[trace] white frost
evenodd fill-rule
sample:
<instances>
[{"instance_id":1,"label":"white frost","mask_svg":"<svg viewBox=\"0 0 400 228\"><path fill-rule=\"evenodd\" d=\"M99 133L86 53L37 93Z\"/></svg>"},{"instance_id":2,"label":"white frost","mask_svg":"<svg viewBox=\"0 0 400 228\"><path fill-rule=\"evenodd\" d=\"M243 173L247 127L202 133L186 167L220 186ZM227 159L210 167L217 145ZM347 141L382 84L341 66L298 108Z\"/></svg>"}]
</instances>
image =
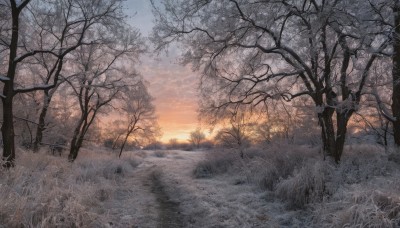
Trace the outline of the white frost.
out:
<instances>
[{"instance_id":1,"label":"white frost","mask_svg":"<svg viewBox=\"0 0 400 228\"><path fill-rule=\"evenodd\" d=\"M0 75L0 81L9 81L10 79L10 78L3 75Z\"/></svg>"},{"instance_id":2,"label":"white frost","mask_svg":"<svg viewBox=\"0 0 400 228\"><path fill-rule=\"evenodd\" d=\"M15 0L17 8L18 7L22 4L22 2L24 1L20 0Z\"/></svg>"}]
</instances>

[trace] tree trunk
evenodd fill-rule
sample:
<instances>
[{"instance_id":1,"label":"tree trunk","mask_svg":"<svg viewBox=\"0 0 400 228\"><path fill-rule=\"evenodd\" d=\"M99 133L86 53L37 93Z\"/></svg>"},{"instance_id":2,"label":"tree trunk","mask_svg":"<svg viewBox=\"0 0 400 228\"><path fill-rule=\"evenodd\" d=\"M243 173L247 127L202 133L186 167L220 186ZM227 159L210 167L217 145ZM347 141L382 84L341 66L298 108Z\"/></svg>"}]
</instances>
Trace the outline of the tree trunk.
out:
<instances>
[{"instance_id":1,"label":"tree trunk","mask_svg":"<svg viewBox=\"0 0 400 228\"><path fill-rule=\"evenodd\" d=\"M324 155L326 155L333 158L336 152L335 133L332 117L333 113L333 109L332 111L331 108L326 108L323 113L322 113L318 115L319 119L319 123L321 127L321 136L323 144Z\"/></svg>"},{"instance_id":2,"label":"tree trunk","mask_svg":"<svg viewBox=\"0 0 400 228\"><path fill-rule=\"evenodd\" d=\"M68 161L70 162L74 162L76 159L77 158L80 147L76 145L70 147L70 152L68 156Z\"/></svg>"},{"instance_id":3,"label":"tree trunk","mask_svg":"<svg viewBox=\"0 0 400 228\"><path fill-rule=\"evenodd\" d=\"M344 145L346 137L347 131L347 124L349 119L348 116L349 114L346 112L342 113L337 113L337 127L336 146L336 152L334 157L337 164L338 162L339 164L342 155L343 153Z\"/></svg>"},{"instance_id":4,"label":"tree trunk","mask_svg":"<svg viewBox=\"0 0 400 228\"><path fill-rule=\"evenodd\" d=\"M330 108L326 108L324 112L318 115L322 132L321 134L323 145L324 154L334 159L336 163L339 163L343 152L347 131L347 126L350 114L348 112L338 113L337 111L337 124L336 135L335 130L333 122L333 115L334 109Z\"/></svg>"},{"instance_id":5,"label":"tree trunk","mask_svg":"<svg viewBox=\"0 0 400 228\"><path fill-rule=\"evenodd\" d=\"M70 152L68 158L68 159L70 162L74 162L76 159L78 155L80 149L82 145L84 137L82 134L78 134L80 135L74 135L74 136L71 142Z\"/></svg>"},{"instance_id":6,"label":"tree trunk","mask_svg":"<svg viewBox=\"0 0 400 228\"><path fill-rule=\"evenodd\" d=\"M79 121L74 131L74 133L73 137L71 141L70 148L70 152L68 156L68 160L71 162L74 162L78 155L80 148L82 145L84 135L83 134L84 129L83 129L85 115Z\"/></svg>"},{"instance_id":7,"label":"tree trunk","mask_svg":"<svg viewBox=\"0 0 400 228\"><path fill-rule=\"evenodd\" d=\"M12 6L12 33L9 52L8 69L7 74L8 80L4 82L2 103L3 105L3 124L1 128L3 140L3 159L6 167L14 167L15 153L14 130L13 119L13 108L14 86L14 81L16 70L16 64L13 60L16 58L18 45L19 33L19 10L14 6Z\"/></svg>"},{"instance_id":8,"label":"tree trunk","mask_svg":"<svg viewBox=\"0 0 400 228\"><path fill-rule=\"evenodd\" d=\"M389 121L386 121L385 127L384 129L383 140L384 138L384 143L385 149L388 145L388 141L387 136L389 125Z\"/></svg>"},{"instance_id":9,"label":"tree trunk","mask_svg":"<svg viewBox=\"0 0 400 228\"><path fill-rule=\"evenodd\" d=\"M130 123L128 129L127 133L124 140L120 150L119 157L120 159L123 150L128 139L131 134L137 130L136 125L138 121L138 119L136 119L136 120Z\"/></svg>"},{"instance_id":10,"label":"tree trunk","mask_svg":"<svg viewBox=\"0 0 400 228\"><path fill-rule=\"evenodd\" d=\"M1 128L2 133L3 145L3 161L5 162L4 166L8 168L14 166L15 156L15 147L14 136L13 115L12 96L6 96L6 97L3 101L3 124Z\"/></svg>"},{"instance_id":11,"label":"tree trunk","mask_svg":"<svg viewBox=\"0 0 400 228\"><path fill-rule=\"evenodd\" d=\"M120 149L119 158L121 157L123 149L124 149L125 145L130 134L130 132L128 132L127 135L126 135L124 140L122 144Z\"/></svg>"},{"instance_id":12,"label":"tree trunk","mask_svg":"<svg viewBox=\"0 0 400 228\"><path fill-rule=\"evenodd\" d=\"M393 49L394 53L392 58L393 64L392 74L393 80L392 106L392 110L393 116L397 119L393 122L394 140L396 145L400 148L400 14L400 4L396 3L393 9L394 19L394 31L393 38L394 36Z\"/></svg>"},{"instance_id":13,"label":"tree trunk","mask_svg":"<svg viewBox=\"0 0 400 228\"><path fill-rule=\"evenodd\" d=\"M74 131L74 133L73 137L71 141L70 153L69 154L68 159L70 162L74 162L78 155L80 149L83 143L84 138L96 115L96 113L93 114L93 115L88 122L88 118L89 114L85 112L78 123Z\"/></svg>"},{"instance_id":14,"label":"tree trunk","mask_svg":"<svg viewBox=\"0 0 400 228\"><path fill-rule=\"evenodd\" d=\"M52 94L50 94L47 90L45 91L44 92L44 101L39 118L37 127L35 139L33 147L33 151L36 152L39 150L39 147L42 142L43 137L43 133L45 129L45 120L50 103L52 98Z\"/></svg>"},{"instance_id":15,"label":"tree trunk","mask_svg":"<svg viewBox=\"0 0 400 228\"><path fill-rule=\"evenodd\" d=\"M350 114L348 112L338 113L338 111L336 115L337 121L336 126L336 135L332 117L333 117L334 108L325 108L323 113L318 114L319 123L321 127L321 132L322 144L324 152L324 157L325 155L334 159L336 163L339 163L343 153L344 145L346 139L347 129L347 125L349 118Z\"/></svg>"}]
</instances>

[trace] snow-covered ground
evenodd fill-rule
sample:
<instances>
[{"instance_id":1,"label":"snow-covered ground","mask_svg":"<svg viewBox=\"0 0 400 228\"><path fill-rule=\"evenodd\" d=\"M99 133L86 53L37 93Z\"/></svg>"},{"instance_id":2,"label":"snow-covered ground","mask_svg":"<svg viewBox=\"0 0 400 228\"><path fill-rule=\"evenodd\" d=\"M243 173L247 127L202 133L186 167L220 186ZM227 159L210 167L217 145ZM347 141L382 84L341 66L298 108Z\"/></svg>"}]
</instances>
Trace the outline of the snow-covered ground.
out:
<instances>
[{"instance_id":1,"label":"snow-covered ground","mask_svg":"<svg viewBox=\"0 0 400 228\"><path fill-rule=\"evenodd\" d=\"M200 161L204 160L206 155L211 152L197 151L190 152L182 151L170 151L164 158L152 157L146 161L157 165L157 169L161 170L160 174L167 191L172 200L179 202L180 208L184 219L185 227L281 227L281 223L289 226L298 223L293 215L299 213L298 211L286 211L282 203L270 197L270 193L261 190L253 185L247 184L242 179L241 175L236 176L229 173L218 175L212 178L194 178L193 170Z\"/></svg>"},{"instance_id":2,"label":"snow-covered ground","mask_svg":"<svg viewBox=\"0 0 400 228\"><path fill-rule=\"evenodd\" d=\"M365 146L348 148L340 166L321 159L317 149L279 145L268 148L247 151L245 159L241 159L232 151L134 151L124 152L120 160L115 154L97 149L82 151L75 163L71 164L63 157L55 157L42 153L36 154L18 150L17 165L14 169L0 171L0 227L400 227L400 165L394 161L400 157L390 155L381 148Z\"/></svg>"},{"instance_id":3,"label":"snow-covered ground","mask_svg":"<svg viewBox=\"0 0 400 228\"><path fill-rule=\"evenodd\" d=\"M348 146L340 165L322 159L322 155L318 153L318 149L298 146L277 145L261 150L248 151L247 157L243 160L231 151L219 152L204 152L200 151L188 152L181 151L165 152L165 157L152 157L146 161L156 164L167 193L172 200L179 203L185 227L400 227L400 169L398 152L389 152L379 147L368 145Z\"/></svg>"}]
</instances>

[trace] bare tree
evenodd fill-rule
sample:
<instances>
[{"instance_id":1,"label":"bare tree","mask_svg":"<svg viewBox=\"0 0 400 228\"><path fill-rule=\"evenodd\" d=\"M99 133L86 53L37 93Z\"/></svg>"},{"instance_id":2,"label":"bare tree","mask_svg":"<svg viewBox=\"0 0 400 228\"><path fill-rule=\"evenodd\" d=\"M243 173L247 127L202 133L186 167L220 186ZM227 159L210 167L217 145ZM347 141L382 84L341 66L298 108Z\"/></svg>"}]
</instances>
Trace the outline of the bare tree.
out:
<instances>
[{"instance_id":1,"label":"bare tree","mask_svg":"<svg viewBox=\"0 0 400 228\"><path fill-rule=\"evenodd\" d=\"M81 15L81 17L88 17L83 20L80 23L87 21L88 25L93 24L89 29L81 30L82 33L90 33L92 37L87 37L86 43L92 42L99 43L110 42L110 39L115 32L119 30L126 29L130 34L130 28L126 26L124 20L125 18L118 9L121 1L114 1L93 2L85 6L77 1L60 1L57 3L61 6L60 11L60 16L59 20L63 22L76 21L76 15L73 14L73 8L76 7L80 8L85 7L94 7L96 13L91 15ZM45 119L52 99L58 88L65 80L61 80L53 88L44 90L43 104L40 113L38 120L38 125L36 131L36 135L33 150L37 151L42 140L43 136L43 132L45 129ZM35 56L39 65L40 64L44 71L38 73L43 83L48 83L51 78L51 71L47 63L47 59L42 55ZM61 27L57 29L61 29L64 23L53 25ZM105 14L101 17L99 17L100 14Z\"/></svg>"},{"instance_id":2,"label":"bare tree","mask_svg":"<svg viewBox=\"0 0 400 228\"><path fill-rule=\"evenodd\" d=\"M393 133L395 145L399 148L400 144L400 74L400 0L378 0L376 1L368 1L373 10L370 16L372 20L376 22L378 26L387 28L385 32L378 35L386 37L389 41L391 47L391 51L387 53L387 57L391 57L392 70L390 79L392 88L391 99L391 114L386 105L380 98L375 86L372 92L378 102L379 112L385 117L387 121L391 122L393 126ZM388 73L386 68L384 74Z\"/></svg>"},{"instance_id":3,"label":"bare tree","mask_svg":"<svg viewBox=\"0 0 400 228\"><path fill-rule=\"evenodd\" d=\"M239 154L242 159L244 158L244 152L247 147L249 147L254 139L256 126L255 121L257 115L250 110L242 108L239 110L230 110L229 112L230 114L226 116L225 121L229 122L229 126L224 128L220 129L215 137L216 141L223 146L229 148L233 148L239 150Z\"/></svg>"},{"instance_id":4,"label":"bare tree","mask_svg":"<svg viewBox=\"0 0 400 228\"><path fill-rule=\"evenodd\" d=\"M59 76L63 68L64 59L67 55L78 47L88 43L95 42L90 36L86 36L89 30L102 23L109 24L112 20L122 17L120 6L121 1L102 0L93 2L84 2L77 0L61 0L46 2L35 0L20 0L22 1L10 0L8 1L2 0L1 5L2 10L6 8L10 16L6 18L10 21L2 22L1 37L2 54L5 53L9 56L7 60L8 64L5 74L0 76L0 81L4 83L3 91L0 95L2 100L3 108L3 124L1 129L4 144L3 149L3 157L8 167L13 166L15 157L15 151L13 117L13 99L16 94L22 93L26 93L38 90L49 90L55 87L58 83ZM45 55L47 67L47 75L44 84L25 84L36 80L25 80L24 75L27 76L26 71L19 69L22 65L35 63L37 55Z\"/></svg>"},{"instance_id":5,"label":"bare tree","mask_svg":"<svg viewBox=\"0 0 400 228\"><path fill-rule=\"evenodd\" d=\"M400 1L394 0L393 9L392 7L393 13L393 31L392 35L393 39L393 52L392 59L393 63L392 78L393 87L392 98L392 113L394 118L388 118L393 124L394 141L397 146L400 147Z\"/></svg>"},{"instance_id":6,"label":"bare tree","mask_svg":"<svg viewBox=\"0 0 400 228\"><path fill-rule=\"evenodd\" d=\"M203 71L202 84L203 112L223 112L227 107L245 105L257 106L269 99L282 99L289 101L306 95L313 101L320 125L323 148L327 155L333 157L336 162L340 161L346 136L348 121L357 110L362 98L365 86L371 76L370 69L388 48L389 40L377 35L386 32L386 27L377 25L375 21L370 19L373 10L367 1L313 1L309 0L247 1L236 0L206 1L201 0L179 1L165 0L162 8L158 4L153 4L158 23L154 29L153 39L161 49L176 41L182 41L186 46L183 63L192 63L194 68Z\"/></svg>"},{"instance_id":7,"label":"bare tree","mask_svg":"<svg viewBox=\"0 0 400 228\"><path fill-rule=\"evenodd\" d=\"M124 104L122 110L126 117L126 126L127 126L120 150L119 157L121 157L124 148L126 143L130 137L134 135L138 137L147 138L154 138L157 136L159 129L158 130L157 118L155 114L155 108L152 103L153 99L148 92L146 87L143 82L139 82L138 84L130 88L126 92L125 90L123 100Z\"/></svg>"},{"instance_id":8,"label":"bare tree","mask_svg":"<svg viewBox=\"0 0 400 228\"><path fill-rule=\"evenodd\" d=\"M191 143L198 148L200 147L201 141L202 143L205 139L206 138L204 133L202 132L200 128L197 128L196 130L190 133L190 140L189 138L190 143Z\"/></svg>"},{"instance_id":9,"label":"bare tree","mask_svg":"<svg viewBox=\"0 0 400 228\"><path fill-rule=\"evenodd\" d=\"M142 42L137 32L132 33L118 34L122 36L117 40L112 40L108 43L97 44L93 44L86 46L80 46L72 61L76 72L71 72L75 77L71 80L67 80L71 86L78 101L80 112L80 117L76 125L70 145L69 161L73 162L77 157L86 135L90 127L101 110L118 97L125 88L137 83L138 74L134 73L127 73L123 67L123 63L129 58L137 59L140 54L144 51ZM127 62L132 64L132 60Z\"/></svg>"}]
</instances>

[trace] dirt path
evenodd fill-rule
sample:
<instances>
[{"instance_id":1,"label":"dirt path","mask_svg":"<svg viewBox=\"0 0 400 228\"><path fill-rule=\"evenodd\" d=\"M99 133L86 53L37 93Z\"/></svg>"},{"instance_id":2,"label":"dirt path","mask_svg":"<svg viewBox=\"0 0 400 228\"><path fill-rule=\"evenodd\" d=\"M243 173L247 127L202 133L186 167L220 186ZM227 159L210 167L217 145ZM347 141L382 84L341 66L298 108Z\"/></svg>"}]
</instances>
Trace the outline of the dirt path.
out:
<instances>
[{"instance_id":1,"label":"dirt path","mask_svg":"<svg viewBox=\"0 0 400 228\"><path fill-rule=\"evenodd\" d=\"M165 168L157 162L158 159L153 160L146 159L137 169L134 175L128 178L129 180L124 184L127 188L130 184L132 189L134 189L136 197L143 199L145 196L144 202L149 211L143 212L143 214L137 222L135 227L149 227L172 228L184 227L184 225L180 207L179 206L179 202L171 200L171 198L168 194L164 183L162 174L166 172Z\"/></svg>"},{"instance_id":2,"label":"dirt path","mask_svg":"<svg viewBox=\"0 0 400 228\"><path fill-rule=\"evenodd\" d=\"M151 191L155 196L157 200L158 206L158 227L163 228L175 228L184 227L182 215L179 206L179 202L172 201L165 190L165 188L160 177L160 173L157 171L153 171L150 178L152 181L152 187Z\"/></svg>"},{"instance_id":3,"label":"dirt path","mask_svg":"<svg viewBox=\"0 0 400 228\"><path fill-rule=\"evenodd\" d=\"M149 177L153 171L153 166L137 168L131 175L125 177L119 183L118 181L114 183L116 189L110 197L112 200L105 203L103 207L108 209L108 214L113 220L108 225L108 227L123 227L146 228L156 227L158 223L158 204L156 195L151 193L152 182Z\"/></svg>"}]
</instances>

